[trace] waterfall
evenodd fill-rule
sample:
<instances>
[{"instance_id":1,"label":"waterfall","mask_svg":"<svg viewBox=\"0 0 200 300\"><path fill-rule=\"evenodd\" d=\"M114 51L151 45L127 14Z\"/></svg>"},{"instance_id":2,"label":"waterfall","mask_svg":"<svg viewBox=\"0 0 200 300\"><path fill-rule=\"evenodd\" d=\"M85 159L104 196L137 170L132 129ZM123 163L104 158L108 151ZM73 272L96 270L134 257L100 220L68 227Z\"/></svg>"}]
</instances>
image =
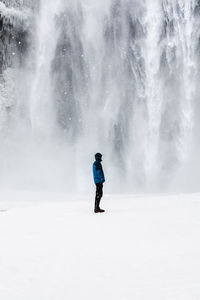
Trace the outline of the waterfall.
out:
<instances>
[{"instance_id":1,"label":"waterfall","mask_svg":"<svg viewBox=\"0 0 200 300\"><path fill-rule=\"evenodd\" d=\"M57 12L57 8L59 7L59 0L47 4L47 1L42 0L40 4L40 10L36 22L35 47L34 68L29 101L30 115L30 120L32 132L35 136L42 135L43 138L48 135L52 135L51 134L55 125L53 119L53 104L51 82L51 64L55 54L56 43L57 41L56 33L55 20Z\"/></svg>"},{"instance_id":2,"label":"waterfall","mask_svg":"<svg viewBox=\"0 0 200 300\"><path fill-rule=\"evenodd\" d=\"M200 108L198 99L199 95L200 4L198 0L73 0L13 1L0 1L0 32L1 36L0 59L0 136L2 143L0 166L0 185L32 186L65 188L69 191L89 191L91 184L91 165L94 152L102 152L107 180L107 190L113 192L123 192L167 190L176 185L178 190L187 189L187 180L198 167L194 160L198 155L199 144L198 129L200 125L198 115Z\"/></svg>"}]
</instances>

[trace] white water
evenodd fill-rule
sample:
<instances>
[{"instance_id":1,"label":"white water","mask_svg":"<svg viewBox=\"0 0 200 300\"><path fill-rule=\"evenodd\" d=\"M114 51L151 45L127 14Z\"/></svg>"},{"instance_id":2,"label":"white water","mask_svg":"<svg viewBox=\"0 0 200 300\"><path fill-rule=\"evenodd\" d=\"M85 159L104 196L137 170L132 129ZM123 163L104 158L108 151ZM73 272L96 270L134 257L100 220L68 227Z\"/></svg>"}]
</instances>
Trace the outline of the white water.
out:
<instances>
[{"instance_id":1,"label":"white water","mask_svg":"<svg viewBox=\"0 0 200 300\"><path fill-rule=\"evenodd\" d=\"M198 181L193 184L192 175L198 176L198 159L199 145L198 130L200 125L198 120L199 106L199 66L200 8L197 0L152 0L144 1L96 0L70 1L58 0L54 1L40 0L38 8L34 8L30 0L19 5L13 0L8 8L0 2L0 9L7 18L4 26L7 33L7 22L13 23L9 13L14 14L16 20L20 19L20 13L30 10L30 14L19 27L8 28L12 32L21 32L26 28L26 42L28 46L20 59L20 49L14 53L15 45L8 44L13 54L10 64L4 66L1 77L0 87L2 146L0 184L6 186L51 188L56 187L74 191L89 191L92 182L91 165L94 153L100 150L104 155L104 166L107 177L107 190L114 191L154 190L176 188L180 190L198 190ZM8 61L8 53L4 53L4 62Z\"/></svg>"}]
</instances>

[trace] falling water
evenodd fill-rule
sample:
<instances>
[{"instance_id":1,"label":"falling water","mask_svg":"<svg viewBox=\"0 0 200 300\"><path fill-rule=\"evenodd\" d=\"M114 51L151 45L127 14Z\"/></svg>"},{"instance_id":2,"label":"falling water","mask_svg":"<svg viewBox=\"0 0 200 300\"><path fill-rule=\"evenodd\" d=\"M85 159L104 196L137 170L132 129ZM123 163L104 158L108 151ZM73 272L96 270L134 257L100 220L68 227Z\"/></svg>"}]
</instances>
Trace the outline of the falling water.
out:
<instances>
[{"instance_id":1,"label":"falling water","mask_svg":"<svg viewBox=\"0 0 200 300\"><path fill-rule=\"evenodd\" d=\"M115 192L121 191L125 192L161 190L176 188L180 190L191 189L191 176L198 173L199 130L199 76L200 4L198 0L81 0L51 0L26 1L20 0L0 1L0 120L1 150L0 185L23 187L57 188L72 191L88 191L91 187L91 165L95 151L102 152L107 180L107 191ZM198 189L198 184L192 189Z\"/></svg>"}]
</instances>

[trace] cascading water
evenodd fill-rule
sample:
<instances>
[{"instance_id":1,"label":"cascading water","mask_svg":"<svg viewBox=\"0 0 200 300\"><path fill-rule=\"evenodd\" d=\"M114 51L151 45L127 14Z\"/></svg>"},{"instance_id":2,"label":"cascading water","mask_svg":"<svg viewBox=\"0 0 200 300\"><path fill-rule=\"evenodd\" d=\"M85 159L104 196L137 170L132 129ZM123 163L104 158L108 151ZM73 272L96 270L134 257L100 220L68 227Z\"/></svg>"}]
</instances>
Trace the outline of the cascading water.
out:
<instances>
[{"instance_id":1,"label":"cascading water","mask_svg":"<svg viewBox=\"0 0 200 300\"><path fill-rule=\"evenodd\" d=\"M198 101L199 95L200 4L198 0L124 0L86 0L78 1L54 0L22 1L0 1L0 32L1 36L0 59L0 110L1 148L0 185L23 187L33 186L49 188L53 186L71 191L89 191L91 184L91 164L96 151L104 153L104 166L107 176L107 190L132 192L142 190L166 190L175 185L179 190L192 187L185 182L199 169L197 161L199 145L198 130L200 125L198 115L200 109Z\"/></svg>"}]
</instances>

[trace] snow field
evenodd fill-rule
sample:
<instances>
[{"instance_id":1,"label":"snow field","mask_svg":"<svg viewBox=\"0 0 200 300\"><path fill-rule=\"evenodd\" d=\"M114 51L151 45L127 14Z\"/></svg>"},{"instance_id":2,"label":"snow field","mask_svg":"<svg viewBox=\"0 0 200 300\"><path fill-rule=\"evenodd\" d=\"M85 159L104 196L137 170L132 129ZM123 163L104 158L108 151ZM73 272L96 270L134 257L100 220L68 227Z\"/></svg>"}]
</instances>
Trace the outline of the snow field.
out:
<instances>
[{"instance_id":1,"label":"snow field","mask_svg":"<svg viewBox=\"0 0 200 300\"><path fill-rule=\"evenodd\" d=\"M87 197L70 196L66 194L21 192L15 193L1 192L0 215L0 300L65 300L93 299L136 300L196 300L200 298L200 194L176 195L159 195L153 196L137 195L105 196L102 202L102 207L106 209L106 214L93 214L93 196Z\"/></svg>"}]
</instances>

